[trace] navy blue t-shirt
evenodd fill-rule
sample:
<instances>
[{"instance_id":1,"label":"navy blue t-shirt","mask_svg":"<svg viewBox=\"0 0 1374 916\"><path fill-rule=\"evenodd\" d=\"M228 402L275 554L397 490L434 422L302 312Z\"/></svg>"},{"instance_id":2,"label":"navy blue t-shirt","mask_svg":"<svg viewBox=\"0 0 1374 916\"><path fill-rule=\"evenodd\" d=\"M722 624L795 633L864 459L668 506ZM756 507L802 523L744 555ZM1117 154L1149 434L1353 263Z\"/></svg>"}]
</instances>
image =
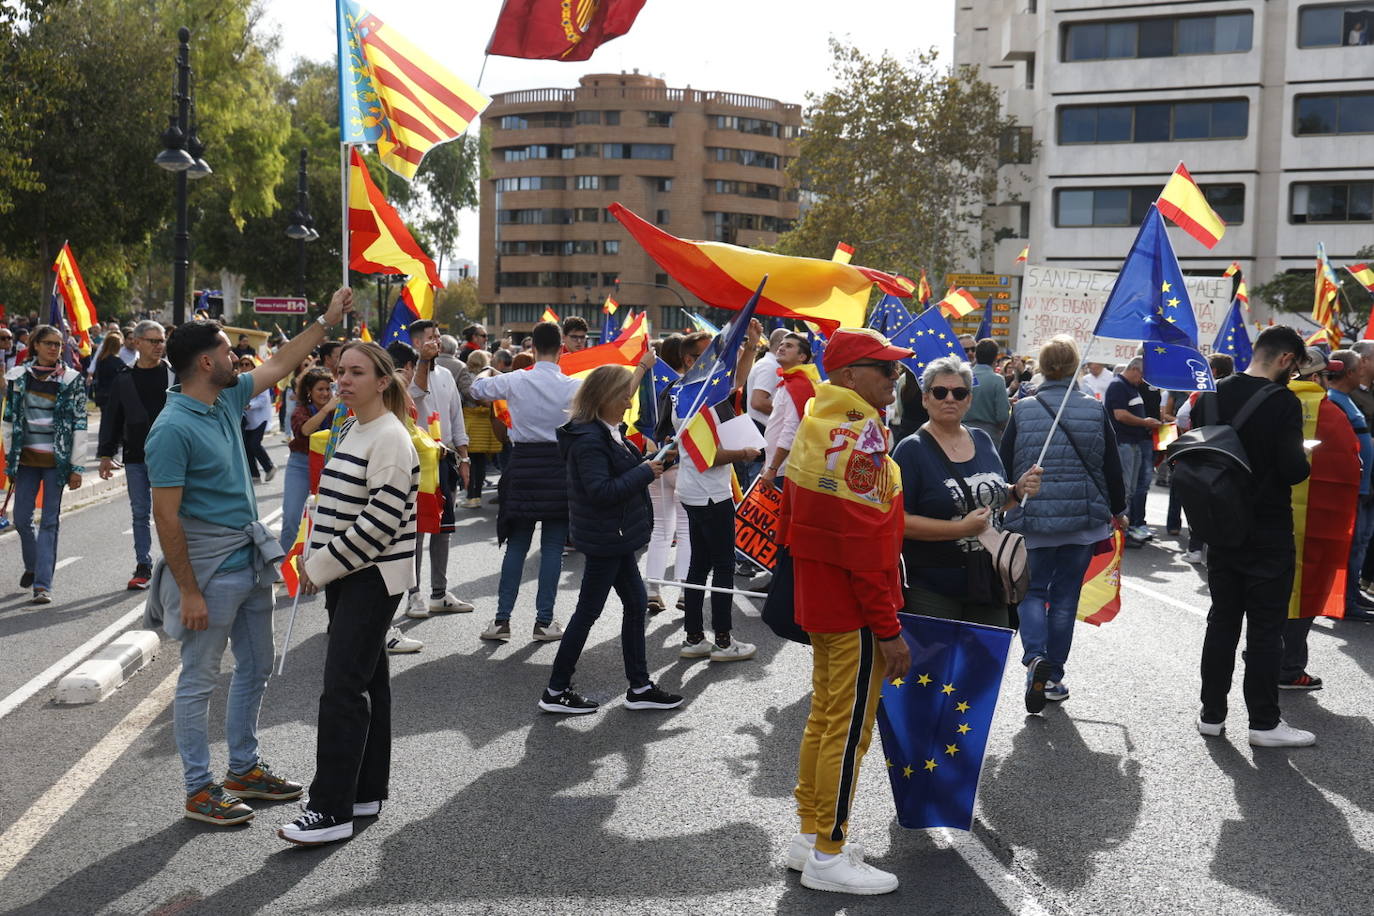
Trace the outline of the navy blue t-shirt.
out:
<instances>
[{"instance_id":1,"label":"navy blue t-shirt","mask_svg":"<svg viewBox=\"0 0 1374 916\"><path fill-rule=\"evenodd\" d=\"M1143 426L1126 425L1116 419L1114 411L1118 409L1125 410L1143 419L1147 416L1145 404L1140 389L1118 377L1110 383L1103 400L1104 406L1111 421L1119 444L1126 444L1144 442L1151 434L1151 430Z\"/></svg>"},{"instance_id":2,"label":"navy blue t-shirt","mask_svg":"<svg viewBox=\"0 0 1374 916\"><path fill-rule=\"evenodd\" d=\"M977 508L1002 509L1010 495L1010 485L1005 478L1005 471L992 438L982 429L968 428L975 445L975 456L967 462L953 462L954 467L966 482L976 505L968 507L962 488L949 474L944 462L921 439L929 435L924 432L902 440L891 454L901 470L905 513L937 519L961 518ZM967 589L967 572L963 566L914 566L909 563L906 571L909 582L944 595L963 596ZM946 542L906 541L907 553L946 552L951 548L965 552L982 548L976 536Z\"/></svg>"}]
</instances>

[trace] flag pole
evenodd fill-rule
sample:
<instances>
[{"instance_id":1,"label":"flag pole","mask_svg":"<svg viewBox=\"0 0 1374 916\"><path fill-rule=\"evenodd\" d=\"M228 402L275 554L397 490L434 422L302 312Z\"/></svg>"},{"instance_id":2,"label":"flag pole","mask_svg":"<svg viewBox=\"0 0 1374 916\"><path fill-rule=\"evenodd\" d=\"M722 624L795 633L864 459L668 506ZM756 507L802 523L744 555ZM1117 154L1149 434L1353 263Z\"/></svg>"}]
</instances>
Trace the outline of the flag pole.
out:
<instances>
[{"instance_id":1,"label":"flag pole","mask_svg":"<svg viewBox=\"0 0 1374 916\"><path fill-rule=\"evenodd\" d=\"M1076 389L1078 384L1078 378L1088 364L1090 352L1096 341L1096 335L1093 335L1083 353L1080 363L1071 378L1069 387L1057 410L1046 438L1034 466L1043 468L1043 463L1053 436L1059 424L1066 405ZM1020 504L1024 505L1031 497L1027 495L1020 500Z\"/></svg>"},{"instance_id":2,"label":"flag pole","mask_svg":"<svg viewBox=\"0 0 1374 916\"><path fill-rule=\"evenodd\" d=\"M342 287L349 287L349 192L350 188L349 161L351 144L344 141L341 145L341 261ZM346 313L343 318L343 326L346 333L349 323L349 317Z\"/></svg>"},{"instance_id":3,"label":"flag pole","mask_svg":"<svg viewBox=\"0 0 1374 916\"><path fill-rule=\"evenodd\" d=\"M312 526L310 520L309 498L307 497L298 526L304 523L307 527L307 533L300 557L297 561L297 585L289 617L277 673L279 677L283 674L286 656L289 649L302 589L300 579L304 565L309 553Z\"/></svg>"}]
</instances>

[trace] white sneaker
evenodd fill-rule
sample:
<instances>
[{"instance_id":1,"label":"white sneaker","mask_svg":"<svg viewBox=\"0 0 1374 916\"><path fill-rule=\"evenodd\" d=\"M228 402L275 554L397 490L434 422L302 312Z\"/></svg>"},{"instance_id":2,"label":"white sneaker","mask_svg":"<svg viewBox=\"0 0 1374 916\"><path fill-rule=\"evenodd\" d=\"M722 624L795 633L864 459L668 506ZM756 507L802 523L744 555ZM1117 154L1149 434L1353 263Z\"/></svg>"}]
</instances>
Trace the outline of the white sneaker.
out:
<instances>
[{"instance_id":1,"label":"white sneaker","mask_svg":"<svg viewBox=\"0 0 1374 916\"><path fill-rule=\"evenodd\" d=\"M1182 559L1186 562L1193 565L1200 565L1203 561L1203 552L1200 550L1185 551L1182 555Z\"/></svg>"},{"instance_id":2,"label":"white sneaker","mask_svg":"<svg viewBox=\"0 0 1374 916\"><path fill-rule=\"evenodd\" d=\"M430 598L427 603L427 608L430 613L466 613L474 611L474 605L458 598L451 592L446 591L441 598Z\"/></svg>"},{"instance_id":3,"label":"white sneaker","mask_svg":"<svg viewBox=\"0 0 1374 916\"><path fill-rule=\"evenodd\" d=\"M425 619L431 616L426 600L420 592L416 591L409 595L405 616L414 619Z\"/></svg>"},{"instance_id":4,"label":"white sneaker","mask_svg":"<svg viewBox=\"0 0 1374 916\"><path fill-rule=\"evenodd\" d=\"M753 658L756 653L755 645L736 640L732 640L729 646L723 647L714 644L709 654L711 662L726 662L746 660Z\"/></svg>"},{"instance_id":5,"label":"white sneaker","mask_svg":"<svg viewBox=\"0 0 1374 916\"><path fill-rule=\"evenodd\" d=\"M564 632L557 620L552 620L547 624L540 624L536 622L533 627L532 636L532 640L540 642L549 642L558 641L562 639Z\"/></svg>"},{"instance_id":6,"label":"white sneaker","mask_svg":"<svg viewBox=\"0 0 1374 916\"><path fill-rule=\"evenodd\" d=\"M792 837L787 854L787 866L790 870L799 872L803 871L805 863L814 848L814 840L807 835L799 832ZM864 853L864 848L862 844L856 841L846 843L844 849L862 860Z\"/></svg>"},{"instance_id":7,"label":"white sneaker","mask_svg":"<svg viewBox=\"0 0 1374 916\"><path fill-rule=\"evenodd\" d=\"M398 627L391 627L387 634L386 649L389 654L405 654L419 652L423 647L423 642L417 639L406 636Z\"/></svg>"},{"instance_id":8,"label":"white sneaker","mask_svg":"<svg viewBox=\"0 0 1374 916\"><path fill-rule=\"evenodd\" d=\"M716 647L710 639L704 638L696 643L684 640L679 652L680 658L695 659L709 657Z\"/></svg>"},{"instance_id":9,"label":"white sneaker","mask_svg":"<svg viewBox=\"0 0 1374 916\"><path fill-rule=\"evenodd\" d=\"M866 864L853 849L846 848L840 854L823 861L818 859L814 849L807 857L803 866L800 882L804 887L817 890L858 895L876 895L889 893L898 889L899 881L895 875Z\"/></svg>"},{"instance_id":10,"label":"white sneaker","mask_svg":"<svg viewBox=\"0 0 1374 916\"><path fill-rule=\"evenodd\" d=\"M271 482L277 474L277 467L274 466L267 469L264 475L264 482Z\"/></svg>"},{"instance_id":11,"label":"white sneaker","mask_svg":"<svg viewBox=\"0 0 1374 916\"><path fill-rule=\"evenodd\" d=\"M373 801L369 802L355 802L352 811L354 817L375 817L379 816L382 804L381 801Z\"/></svg>"},{"instance_id":12,"label":"white sneaker","mask_svg":"<svg viewBox=\"0 0 1374 916\"><path fill-rule=\"evenodd\" d=\"M470 509L476 509L480 508L482 503L480 498L468 498L463 500L461 504L463 508Z\"/></svg>"},{"instance_id":13,"label":"white sneaker","mask_svg":"<svg viewBox=\"0 0 1374 916\"><path fill-rule=\"evenodd\" d=\"M1312 746L1317 742L1314 733L1291 727L1281 719L1275 728L1267 730L1260 730L1250 729L1249 734L1249 744L1256 747L1301 747Z\"/></svg>"},{"instance_id":14,"label":"white sneaker","mask_svg":"<svg viewBox=\"0 0 1374 916\"><path fill-rule=\"evenodd\" d=\"M1224 722L1218 723L1209 723L1204 721L1200 714L1196 720L1196 726L1199 733L1204 736L1209 737L1217 737L1223 734L1225 726Z\"/></svg>"}]
</instances>

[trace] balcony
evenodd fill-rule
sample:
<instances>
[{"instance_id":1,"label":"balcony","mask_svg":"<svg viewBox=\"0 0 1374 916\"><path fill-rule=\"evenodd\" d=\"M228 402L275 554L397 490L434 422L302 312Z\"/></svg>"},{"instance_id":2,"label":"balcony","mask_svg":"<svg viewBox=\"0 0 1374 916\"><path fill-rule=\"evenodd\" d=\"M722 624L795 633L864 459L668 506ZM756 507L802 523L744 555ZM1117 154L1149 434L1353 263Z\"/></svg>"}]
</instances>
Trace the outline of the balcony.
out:
<instances>
[{"instance_id":1,"label":"balcony","mask_svg":"<svg viewBox=\"0 0 1374 916\"><path fill-rule=\"evenodd\" d=\"M1001 37L1001 60L1005 62L1030 60L1035 56L1040 34L1039 17L1033 13L1021 12L1008 17L1002 24Z\"/></svg>"}]
</instances>

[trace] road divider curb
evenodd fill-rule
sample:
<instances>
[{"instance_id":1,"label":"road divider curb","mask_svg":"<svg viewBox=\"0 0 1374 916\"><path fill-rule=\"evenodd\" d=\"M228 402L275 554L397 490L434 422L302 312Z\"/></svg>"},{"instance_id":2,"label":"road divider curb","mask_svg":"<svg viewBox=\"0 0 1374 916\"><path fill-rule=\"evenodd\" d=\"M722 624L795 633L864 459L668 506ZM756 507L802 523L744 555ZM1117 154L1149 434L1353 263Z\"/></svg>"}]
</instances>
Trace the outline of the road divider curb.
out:
<instances>
[{"instance_id":1,"label":"road divider curb","mask_svg":"<svg viewBox=\"0 0 1374 916\"><path fill-rule=\"evenodd\" d=\"M150 630L131 630L121 635L107 646L79 665L58 682L53 700L60 705L80 705L98 702L108 697L136 673L155 659L160 643L158 635Z\"/></svg>"}]
</instances>

